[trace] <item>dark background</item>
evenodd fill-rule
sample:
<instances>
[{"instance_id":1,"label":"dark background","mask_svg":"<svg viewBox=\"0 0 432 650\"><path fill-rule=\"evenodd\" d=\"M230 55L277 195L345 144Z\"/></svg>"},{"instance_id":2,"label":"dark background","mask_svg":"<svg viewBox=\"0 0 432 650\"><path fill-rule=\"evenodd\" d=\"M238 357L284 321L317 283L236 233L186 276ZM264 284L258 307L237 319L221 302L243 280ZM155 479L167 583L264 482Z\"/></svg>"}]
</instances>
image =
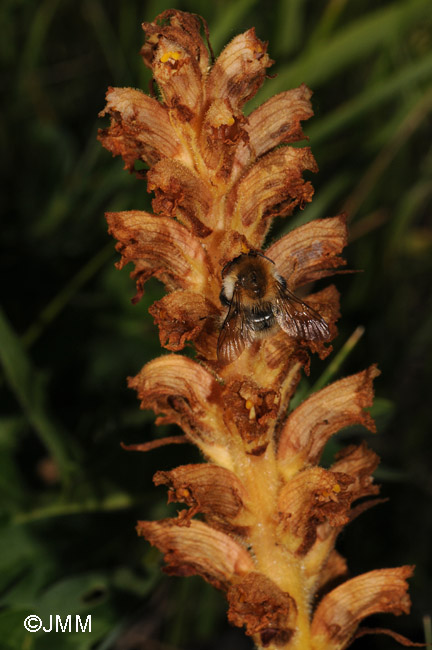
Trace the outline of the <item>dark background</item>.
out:
<instances>
[{"instance_id":1,"label":"dark background","mask_svg":"<svg viewBox=\"0 0 432 650\"><path fill-rule=\"evenodd\" d=\"M226 623L224 598L198 578L166 578L160 571L160 554L134 534L135 520L167 516L165 491L152 485L153 471L200 459L194 448L177 446L143 454L122 451L119 442L144 442L167 432L155 428L153 414L140 411L134 392L127 390L125 380L162 351L147 307L163 293L157 282L149 283L143 300L133 307L134 287L127 270L116 271L114 244L106 234L105 210L151 209L145 183L122 171L122 162L103 150L96 140L97 127L107 123L97 119L108 85L148 88L149 76L138 53L144 37L139 25L170 6L203 14L208 22L215 53L236 34L254 26L276 63L271 72L277 72L246 110L273 94L305 82L313 89L315 117L305 127L321 171L312 179L317 192L310 207L272 229L274 237L307 220L349 211L352 238L346 254L350 268L364 271L334 279L342 294L342 317L334 354L324 362L314 359L311 378L301 384L301 397L324 380L339 378L377 362L383 374L376 381L377 436L351 429L338 435L329 449L365 438L383 459L376 477L388 502L362 515L341 534L338 545L354 575L377 568L417 564L411 584L412 614L408 617L375 616L365 622L372 627L390 627L418 641L424 641L424 616L431 613L431 421L432 245L431 204L432 16L430 0L327 0L232 1L5 0L0 4L2 83L0 133L2 156L2 312L0 316L1 400L0 433L0 585L1 589L0 636L3 649L221 650L251 648L251 643ZM22 620L33 612L47 622L49 613L92 615L92 634L25 633ZM388 649L398 646L392 638L367 636L355 642L353 648ZM366 329L354 345L349 338L360 324Z\"/></svg>"}]
</instances>

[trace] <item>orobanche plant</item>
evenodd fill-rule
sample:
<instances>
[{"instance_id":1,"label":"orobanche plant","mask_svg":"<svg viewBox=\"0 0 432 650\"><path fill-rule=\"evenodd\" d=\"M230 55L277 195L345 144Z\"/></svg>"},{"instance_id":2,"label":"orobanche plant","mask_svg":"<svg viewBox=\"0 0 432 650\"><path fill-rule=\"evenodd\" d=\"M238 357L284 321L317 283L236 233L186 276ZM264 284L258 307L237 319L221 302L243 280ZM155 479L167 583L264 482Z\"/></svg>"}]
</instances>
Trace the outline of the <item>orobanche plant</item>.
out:
<instances>
[{"instance_id":1,"label":"orobanche plant","mask_svg":"<svg viewBox=\"0 0 432 650\"><path fill-rule=\"evenodd\" d=\"M194 15L170 9L143 26L146 36L141 55L151 70L159 95L150 96L131 88L109 88L103 114L110 114L110 126L98 134L102 144L134 171L136 161L146 162L148 190L154 193L153 214L134 210L107 214L110 232L118 241L119 269L132 261L138 300L152 275L163 282L168 294L149 309L159 328L161 344L174 353L193 341L195 358L169 353L148 363L128 384L137 391L142 407L159 413L158 423L176 423L185 433L173 441L187 440L197 445L206 461L155 473L154 482L168 486L169 500L187 504L174 519L138 522L137 532L163 551L167 573L178 575L198 574L227 595L229 622L245 629L260 649L340 650L366 631L386 632L405 644L409 641L388 630L366 630L358 627L363 618L376 612L407 613L410 607L406 579L413 573L410 566L380 569L346 580L347 562L333 547L343 526L377 501L378 488L371 477L379 458L364 444L348 446L327 470L318 464L328 438L344 427L359 423L374 432L374 422L365 410L373 401L372 381L379 371L373 366L314 393L287 416L302 370L308 372L310 351L324 360L337 333L338 293L333 285L300 299L298 289L330 274L345 263L340 255L348 239L344 215L308 222L263 249L273 218L288 216L312 200L313 186L303 179L303 171L318 171L310 148L287 145L304 139L300 123L312 116L309 90L305 85L276 95L246 117L241 108L258 91L272 62L252 28L234 38L213 64L206 23ZM151 442L137 448L151 449Z\"/></svg>"}]
</instances>

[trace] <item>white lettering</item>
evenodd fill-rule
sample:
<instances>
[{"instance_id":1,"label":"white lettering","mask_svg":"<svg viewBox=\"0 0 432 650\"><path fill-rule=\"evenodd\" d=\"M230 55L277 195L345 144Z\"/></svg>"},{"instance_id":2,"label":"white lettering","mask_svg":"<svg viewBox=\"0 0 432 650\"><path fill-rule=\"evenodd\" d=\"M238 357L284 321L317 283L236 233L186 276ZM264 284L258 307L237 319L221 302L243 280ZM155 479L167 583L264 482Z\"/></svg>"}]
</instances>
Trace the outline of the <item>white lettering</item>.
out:
<instances>
[{"instance_id":1,"label":"white lettering","mask_svg":"<svg viewBox=\"0 0 432 650\"><path fill-rule=\"evenodd\" d=\"M85 632L88 624L88 632L91 632L91 615L87 615L84 626L84 628L82 624L80 615L76 615L76 632L80 631L79 630L78 627L80 627L81 631L81 632Z\"/></svg>"},{"instance_id":2,"label":"white lettering","mask_svg":"<svg viewBox=\"0 0 432 650\"><path fill-rule=\"evenodd\" d=\"M62 632L66 632L66 628L69 627L68 631L71 632L71 615L66 616L66 621L63 628L60 615L56 614L56 632L59 632L59 628L60 628Z\"/></svg>"},{"instance_id":3,"label":"white lettering","mask_svg":"<svg viewBox=\"0 0 432 650\"><path fill-rule=\"evenodd\" d=\"M46 627L44 627L42 628L44 632L51 632L52 630L52 621L53 617L54 616L50 615L50 626L48 630Z\"/></svg>"}]
</instances>

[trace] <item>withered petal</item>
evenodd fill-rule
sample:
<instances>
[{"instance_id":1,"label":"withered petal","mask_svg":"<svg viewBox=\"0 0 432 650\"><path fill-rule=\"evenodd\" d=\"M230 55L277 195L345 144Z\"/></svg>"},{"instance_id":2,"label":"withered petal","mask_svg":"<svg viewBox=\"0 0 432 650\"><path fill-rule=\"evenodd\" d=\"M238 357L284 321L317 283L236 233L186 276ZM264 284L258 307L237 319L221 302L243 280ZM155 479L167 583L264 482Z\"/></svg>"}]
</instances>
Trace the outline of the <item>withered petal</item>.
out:
<instances>
[{"instance_id":1,"label":"withered petal","mask_svg":"<svg viewBox=\"0 0 432 650\"><path fill-rule=\"evenodd\" d=\"M266 251L266 255L274 261L279 273L285 278L292 289L332 274L335 268L346 264L345 260L338 255L347 244L347 234L346 215L343 214L332 218L317 219L295 229L271 245Z\"/></svg>"},{"instance_id":2,"label":"withered petal","mask_svg":"<svg viewBox=\"0 0 432 650\"><path fill-rule=\"evenodd\" d=\"M167 9L157 16L152 23L144 23L142 27L145 32L149 35L147 42L143 47L143 54L146 64L151 67L157 40L154 35L163 35L170 40L176 41L187 51L194 55L200 67L201 71L204 75L208 72L209 58L207 48L201 37L201 25L208 36L208 27L204 18L195 14L175 9ZM146 58L147 53L150 58Z\"/></svg>"},{"instance_id":3,"label":"withered petal","mask_svg":"<svg viewBox=\"0 0 432 650\"><path fill-rule=\"evenodd\" d=\"M212 375L196 362L179 355L168 355L154 360L145 365L137 376L128 380L128 385L137 391L143 409L150 409L164 416L157 419L157 423L176 423L181 427L189 438L206 454L213 458L217 456L218 464L225 465L223 460L228 454L225 428L223 421L223 414L220 407L220 387Z\"/></svg>"},{"instance_id":4,"label":"withered petal","mask_svg":"<svg viewBox=\"0 0 432 650\"><path fill-rule=\"evenodd\" d=\"M273 387L261 386L256 382L246 378L246 373L237 374L234 372L232 376L223 374L226 383L223 390L223 417L227 430L234 431L233 435L241 438L245 452L249 455L259 456L264 453L271 439L279 408L279 394Z\"/></svg>"},{"instance_id":5,"label":"withered petal","mask_svg":"<svg viewBox=\"0 0 432 650\"><path fill-rule=\"evenodd\" d=\"M202 179L195 172L179 161L164 159L154 166L148 173L148 192L155 190L155 198L152 202L153 209L156 213L171 217L176 217L182 222L198 237L207 237L212 231L209 213L212 202L212 197L209 189Z\"/></svg>"},{"instance_id":6,"label":"withered petal","mask_svg":"<svg viewBox=\"0 0 432 650\"><path fill-rule=\"evenodd\" d=\"M227 595L229 605L228 618L231 623L240 627L245 626L247 635L258 637L256 641L265 647L270 643L277 645L284 645L288 642L296 628L297 608L295 600L287 593L281 590L276 583L262 573L252 572L247 574L240 580L235 582L230 588Z\"/></svg>"},{"instance_id":7,"label":"withered petal","mask_svg":"<svg viewBox=\"0 0 432 650\"><path fill-rule=\"evenodd\" d=\"M281 93L271 98L252 112L248 117L248 124L246 128L249 135L251 148L257 158L282 143L294 142L305 138L301 128L300 121L309 119L313 114L310 99L313 93L304 83L298 87Z\"/></svg>"},{"instance_id":8,"label":"withered petal","mask_svg":"<svg viewBox=\"0 0 432 650\"><path fill-rule=\"evenodd\" d=\"M189 122L198 111L202 101L203 89L203 78L206 73L208 62L208 53L200 34L201 24L197 16L174 9L170 9L162 13L151 23L143 23L143 28L146 34L146 41L141 51L145 63L150 67L159 86L164 100L169 108L174 110L180 121Z\"/></svg>"},{"instance_id":9,"label":"withered petal","mask_svg":"<svg viewBox=\"0 0 432 650\"><path fill-rule=\"evenodd\" d=\"M344 427L360 423L371 431L375 431L375 425L370 415L363 410L367 407L371 406L373 397L372 381L380 373L374 364L366 370L338 381L312 395L290 414L282 430L279 442L278 453L279 466L282 472L288 477L306 462L316 463L320 457L325 444L332 435Z\"/></svg>"},{"instance_id":10,"label":"withered petal","mask_svg":"<svg viewBox=\"0 0 432 650\"><path fill-rule=\"evenodd\" d=\"M108 129L100 130L98 137L102 144L115 155L121 155L125 162L125 167L131 171L134 167L135 161L140 160L152 165L164 157L175 158L182 150L175 131L170 122L168 112L157 100L146 95L139 90L128 88L109 88L106 97L107 102L106 107L99 115L103 116L108 113L111 117L111 124Z\"/></svg>"},{"instance_id":11,"label":"withered petal","mask_svg":"<svg viewBox=\"0 0 432 650\"><path fill-rule=\"evenodd\" d=\"M410 600L407 593L408 585L406 581L413 573L413 567L407 565L403 567L375 570L354 578L337 587L322 599L314 615L311 628L312 634L312 649L317 650L341 650L347 647L352 640L360 621L371 614L388 612L397 615L410 612Z\"/></svg>"},{"instance_id":12,"label":"withered petal","mask_svg":"<svg viewBox=\"0 0 432 650\"><path fill-rule=\"evenodd\" d=\"M279 416L286 412L290 400L295 391L301 376L302 367L308 371L309 363L309 358L305 347L299 348L298 341L287 336L281 329L271 337L261 342L260 355L255 355L257 374L261 379L262 383L278 391L278 398L277 411Z\"/></svg>"},{"instance_id":13,"label":"withered petal","mask_svg":"<svg viewBox=\"0 0 432 650\"><path fill-rule=\"evenodd\" d=\"M239 144L243 146L248 143L249 137L245 127L247 120L240 111L233 111L228 99L216 98L210 105L204 117L201 129L201 153L206 166L218 180L228 182L238 150ZM246 156L246 152L240 155ZM241 162L245 164L247 160Z\"/></svg>"},{"instance_id":14,"label":"withered petal","mask_svg":"<svg viewBox=\"0 0 432 650\"><path fill-rule=\"evenodd\" d=\"M196 520L191 521L189 526L179 526L177 519L166 519L159 521L139 521L137 527L138 535L144 537L154 546L164 553L164 557L166 564L165 572L170 574L179 576L200 575L206 580L218 588L226 588L235 577L240 577L254 569L252 558L246 550L225 533L216 530L204 523Z\"/></svg>"},{"instance_id":15,"label":"withered petal","mask_svg":"<svg viewBox=\"0 0 432 650\"><path fill-rule=\"evenodd\" d=\"M193 341L198 337L206 326L206 322L209 317L215 317L219 310L202 295L188 291L177 290L153 304L149 309L149 313L153 316L158 327L161 345L169 350L178 351L184 348L186 341Z\"/></svg>"},{"instance_id":16,"label":"withered petal","mask_svg":"<svg viewBox=\"0 0 432 650\"><path fill-rule=\"evenodd\" d=\"M163 282L169 290L180 289L190 289L201 292L207 281L206 271L210 265L207 256L198 239L183 226L171 218L165 217L158 217L145 212L133 211L106 213L109 228L109 232L119 241L115 248L123 255L117 267L122 268L131 261L135 264L135 270L130 274L137 282L138 298L143 294L143 286L150 277L155 276Z\"/></svg>"},{"instance_id":17,"label":"withered petal","mask_svg":"<svg viewBox=\"0 0 432 650\"><path fill-rule=\"evenodd\" d=\"M306 203L311 201L313 193L313 188L310 182L303 180L302 175L305 170L317 171L316 162L309 148L296 148L285 146L266 155L259 160L233 188L227 197L226 212L230 219L231 227L245 234L249 241L257 248L261 247L264 237L273 218L277 216L286 216L291 214L296 206L304 207Z\"/></svg>"},{"instance_id":18,"label":"withered petal","mask_svg":"<svg viewBox=\"0 0 432 650\"><path fill-rule=\"evenodd\" d=\"M335 471L341 471L356 477L369 476L377 467L379 463L379 458L373 450L367 447L364 441L359 445L350 445L337 453L336 460L330 468Z\"/></svg>"},{"instance_id":19,"label":"withered petal","mask_svg":"<svg viewBox=\"0 0 432 650\"><path fill-rule=\"evenodd\" d=\"M314 543L316 538L317 525L325 521L332 527L341 527L349 521L349 510L353 497L349 488L355 480L346 474L339 472L333 472L320 467L312 467L299 472L281 489L278 502L278 508L280 520L281 536L286 547L293 553L300 555L305 555Z\"/></svg>"},{"instance_id":20,"label":"withered petal","mask_svg":"<svg viewBox=\"0 0 432 650\"><path fill-rule=\"evenodd\" d=\"M153 478L156 485L163 484L169 486L169 502L179 502L187 504L191 508L187 511L181 511L180 516L182 523L189 524L192 517L198 512L205 514L209 522L219 519L230 522L238 518L239 514L245 511L245 504L248 495L243 485L234 473L224 468L208 463L203 464L185 465L169 471L158 471ZM237 520L235 524L241 524Z\"/></svg>"},{"instance_id":21,"label":"withered petal","mask_svg":"<svg viewBox=\"0 0 432 650\"><path fill-rule=\"evenodd\" d=\"M363 442L359 445L351 445L339 452L336 458L336 462L330 468L332 471L343 472L353 477L353 484L350 489L354 496L355 500L368 496L377 494L379 491L379 486L373 484L373 479L372 474L379 464L379 458L375 452L367 447L366 443Z\"/></svg>"},{"instance_id":22,"label":"withered petal","mask_svg":"<svg viewBox=\"0 0 432 650\"><path fill-rule=\"evenodd\" d=\"M254 96L264 80L267 67L271 66L273 62L266 52L267 44L259 40L256 36L254 27L244 33L237 36L226 46L217 59L208 77L206 85L206 98L209 103L218 98L227 98L234 109L240 108L244 103Z\"/></svg>"}]
</instances>

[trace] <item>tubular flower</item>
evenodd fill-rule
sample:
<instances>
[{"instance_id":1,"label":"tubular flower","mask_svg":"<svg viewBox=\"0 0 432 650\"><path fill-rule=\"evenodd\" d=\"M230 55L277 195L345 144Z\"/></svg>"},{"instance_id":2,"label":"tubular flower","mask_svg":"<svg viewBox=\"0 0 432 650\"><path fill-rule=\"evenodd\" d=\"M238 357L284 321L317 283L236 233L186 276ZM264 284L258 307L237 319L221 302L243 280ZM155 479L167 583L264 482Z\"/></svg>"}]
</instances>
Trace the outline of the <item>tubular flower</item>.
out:
<instances>
[{"instance_id":1,"label":"tubular flower","mask_svg":"<svg viewBox=\"0 0 432 650\"><path fill-rule=\"evenodd\" d=\"M379 460L364 444L347 448L328 470L318 465L325 444L340 428L359 423L374 432L374 423L365 410L373 401L372 381L378 372L374 366L316 392L286 417L302 371L308 372L311 351L323 359L332 351L329 342L337 335L338 293L332 285L301 300L291 293L333 273L346 262L339 256L347 241L345 215L316 220L298 228L263 249L273 218L286 217L312 200L313 188L305 173L318 171L310 147L293 147L288 144L305 139L300 123L312 116L311 91L304 85L273 97L246 117L241 109L262 84L272 62L253 28L233 39L212 66L197 16L170 9L143 26L146 37L141 53L159 89L160 100L130 88L109 88L106 97L110 126L98 134L104 147L122 157L129 172L139 160L147 165L148 190L154 193L152 214L136 210L106 214L110 232L118 241L119 269L132 261L138 301L149 278L155 276L165 285L167 294L149 309L159 329L161 345L176 353L192 342L195 359L172 353L149 362L128 384L137 391L142 408L155 410L159 422L178 424L186 439L198 446L207 462L155 473L154 482L168 486L169 500L186 504L176 519L138 522L137 531L165 554L166 572L178 575L198 574L227 593L229 620L251 636L259 648L343 649L352 641L363 618L373 612L405 613L409 607L406 580L412 568L381 569L352 579L330 590L347 572L346 562L333 548L342 528L366 507L377 502L378 489L371 476ZM290 305L300 304L297 335L282 315L283 298L276 298L262 313L249 303L249 325L237 292L242 280L230 276L234 260L255 260L274 269L267 280L290 296ZM219 354L222 330L231 343L227 356ZM277 325L266 338L255 333L267 327L266 319ZM136 449L151 448L149 442Z\"/></svg>"}]
</instances>

